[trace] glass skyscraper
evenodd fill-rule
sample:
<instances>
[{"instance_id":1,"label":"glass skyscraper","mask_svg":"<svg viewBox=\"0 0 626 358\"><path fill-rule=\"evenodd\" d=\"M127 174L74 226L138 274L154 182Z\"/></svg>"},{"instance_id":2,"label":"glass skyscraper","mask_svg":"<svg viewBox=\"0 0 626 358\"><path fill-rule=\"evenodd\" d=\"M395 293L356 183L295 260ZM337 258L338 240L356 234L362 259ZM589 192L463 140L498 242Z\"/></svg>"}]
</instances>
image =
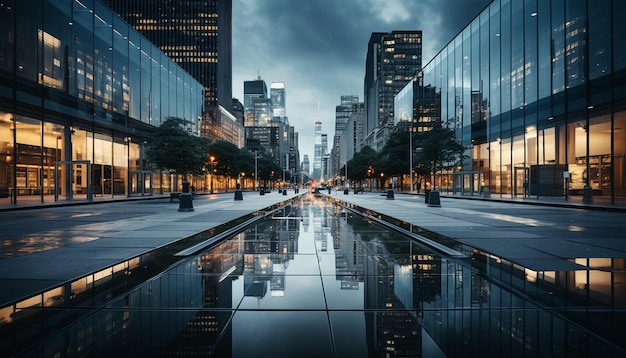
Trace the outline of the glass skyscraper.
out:
<instances>
[{"instance_id":1,"label":"glass skyscraper","mask_svg":"<svg viewBox=\"0 0 626 358\"><path fill-rule=\"evenodd\" d=\"M140 33L159 48L196 79L206 87L206 106L220 105L229 109L232 104L232 52L231 37L232 0L197 0L189 1L167 0L102 0Z\"/></svg>"},{"instance_id":2,"label":"glass skyscraper","mask_svg":"<svg viewBox=\"0 0 626 358\"><path fill-rule=\"evenodd\" d=\"M583 195L583 200L589 202L598 196L622 200L626 195L626 29L626 23L622 18L626 11L626 2L605 0L495 0L479 14L426 65L420 75L400 93L396 102L413 91L415 115L410 118L417 123L439 118L447 127L454 129L458 138L467 149L468 159L459 167L453 167L437 176L437 187L463 194L478 194L484 192L515 197ZM396 111L396 121L402 120L401 116L403 111Z\"/></svg>"},{"instance_id":3,"label":"glass skyscraper","mask_svg":"<svg viewBox=\"0 0 626 358\"><path fill-rule=\"evenodd\" d=\"M188 132L200 135L198 119L203 115L204 87L161 51L98 0L8 0L0 4L0 199L15 202L27 197L43 202L61 199L91 199L98 197L141 195L178 189L171 175L154 170L146 164L143 147L149 136L147 131L170 117L183 118Z\"/></svg>"},{"instance_id":4,"label":"glass skyscraper","mask_svg":"<svg viewBox=\"0 0 626 358\"><path fill-rule=\"evenodd\" d=\"M102 0L107 4L125 20L162 51L205 87L205 115L201 124L201 135L214 141L225 140L241 146L243 142L243 130L232 116L232 0Z\"/></svg>"}]
</instances>

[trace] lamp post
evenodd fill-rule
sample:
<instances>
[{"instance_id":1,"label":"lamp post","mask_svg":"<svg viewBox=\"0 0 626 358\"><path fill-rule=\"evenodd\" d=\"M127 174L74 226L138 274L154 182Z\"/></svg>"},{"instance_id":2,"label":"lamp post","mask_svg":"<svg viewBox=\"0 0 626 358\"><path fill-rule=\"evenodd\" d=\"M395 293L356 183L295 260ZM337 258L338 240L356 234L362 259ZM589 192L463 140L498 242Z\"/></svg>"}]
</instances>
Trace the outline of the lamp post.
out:
<instances>
[{"instance_id":1,"label":"lamp post","mask_svg":"<svg viewBox=\"0 0 626 358\"><path fill-rule=\"evenodd\" d=\"M212 155L209 157L210 161L210 194L213 194L214 192L213 190L214 174L215 156Z\"/></svg>"},{"instance_id":2,"label":"lamp post","mask_svg":"<svg viewBox=\"0 0 626 358\"><path fill-rule=\"evenodd\" d=\"M258 152L256 149L254 152L255 165L254 182L254 190L257 191L258 189Z\"/></svg>"},{"instance_id":3,"label":"lamp post","mask_svg":"<svg viewBox=\"0 0 626 358\"><path fill-rule=\"evenodd\" d=\"M345 180L346 182L344 184L344 195L347 195L349 192L349 187L348 170L348 164L346 160L345 167Z\"/></svg>"},{"instance_id":4,"label":"lamp post","mask_svg":"<svg viewBox=\"0 0 626 358\"><path fill-rule=\"evenodd\" d=\"M413 193L413 159L412 138L412 127L409 131L409 167L410 187L410 192Z\"/></svg>"},{"instance_id":5,"label":"lamp post","mask_svg":"<svg viewBox=\"0 0 626 358\"><path fill-rule=\"evenodd\" d=\"M131 178L130 157L130 146L132 139L130 136L124 138L124 140L127 146L127 197L131 197Z\"/></svg>"}]
</instances>

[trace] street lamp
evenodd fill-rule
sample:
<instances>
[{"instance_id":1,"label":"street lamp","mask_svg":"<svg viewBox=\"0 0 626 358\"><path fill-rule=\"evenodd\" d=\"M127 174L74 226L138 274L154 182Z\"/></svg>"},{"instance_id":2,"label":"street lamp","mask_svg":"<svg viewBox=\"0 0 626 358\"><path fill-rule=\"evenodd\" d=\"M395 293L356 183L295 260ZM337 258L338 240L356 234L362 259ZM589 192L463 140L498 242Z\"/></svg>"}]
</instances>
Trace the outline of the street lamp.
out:
<instances>
[{"instance_id":1,"label":"street lamp","mask_svg":"<svg viewBox=\"0 0 626 358\"><path fill-rule=\"evenodd\" d=\"M127 197L131 197L131 182L130 153L130 145L133 139L129 136L124 138L124 142L126 143L127 147Z\"/></svg>"},{"instance_id":2,"label":"street lamp","mask_svg":"<svg viewBox=\"0 0 626 358\"><path fill-rule=\"evenodd\" d=\"M410 186L410 190L408 190L412 193L414 189L413 188L413 159L412 138L412 128L410 128L409 131L409 168Z\"/></svg>"},{"instance_id":3,"label":"street lamp","mask_svg":"<svg viewBox=\"0 0 626 358\"><path fill-rule=\"evenodd\" d=\"M214 177L214 165L216 164L215 159L216 159L215 156L211 155L209 158L210 162L210 174L211 178L210 185L210 193L212 194L214 193L213 189Z\"/></svg>"},{"instance_id":4,"label":"street lamp","mask_svg":"<svg viewBox=\"0 0 626 358\"><path fill-rule=\"evenodd\" d=\"M258 189L258 151L256 150L254 152L255 160L255 164L254 183L254 190L257 191Z\"/></svg>"}]
</instances>

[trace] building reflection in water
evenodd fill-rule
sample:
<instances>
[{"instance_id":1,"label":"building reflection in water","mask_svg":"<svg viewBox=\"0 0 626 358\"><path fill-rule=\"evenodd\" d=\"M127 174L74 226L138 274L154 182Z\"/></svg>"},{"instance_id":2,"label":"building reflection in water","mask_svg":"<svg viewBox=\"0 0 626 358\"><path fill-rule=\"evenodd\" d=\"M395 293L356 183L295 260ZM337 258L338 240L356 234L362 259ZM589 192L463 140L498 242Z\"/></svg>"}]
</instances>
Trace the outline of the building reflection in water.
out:
<instances>
[{"instance_id":1,"label":"building reflection in water","mask_svg":"<svg viewBox=\"0 0 626 358\"><path fill-rule=\"evenodd\" d=\"M444 257L399 234L316 198L288 207L207 251L178 265L38 346L33 351L42 355L151 356L163 355L239 357L244 356L253 337L243 333L259 325L263 328L251 334L260 337L283 332L266 343L277 357L298 353L302 356L324 356L333 352L338 356L399 357L462 357L625 356L626 340L621 326L624 321L623 261L614 260L610 262L579 258L572 262L590 269L567 272L535 272L474 250L464 259ZM318 281L322 280L319 301L306 285ZM290 332L288 327L274 327L294 320L305 331ZM598 276L611 286L591 294ZM315 325L315 312L322 312L327 324ZM303 335L309 338L323 343L308 346ZM265 317L261 323L244 317Z\"/></svg>"}]
</instances>

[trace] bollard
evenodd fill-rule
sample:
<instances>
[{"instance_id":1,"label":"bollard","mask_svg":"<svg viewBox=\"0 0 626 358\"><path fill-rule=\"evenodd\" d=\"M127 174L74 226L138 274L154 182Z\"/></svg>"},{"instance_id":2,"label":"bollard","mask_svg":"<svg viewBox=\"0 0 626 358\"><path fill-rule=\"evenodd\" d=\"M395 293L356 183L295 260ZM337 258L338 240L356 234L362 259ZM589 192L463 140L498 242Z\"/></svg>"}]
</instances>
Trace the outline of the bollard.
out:
<instances>
[{"instance_id":1,"label":"bollard","mask_svg":"<svg viewBox=\"0 0 626 358\"><path fill-rule=\"evenodd\" d=\"M178 211L183 212L194 211L192 199L192 195L189 191L190 183L186 181L185 180L182 184L183 192L180 194L179 199L179 207Z\"/></svg>"},{"instance_id":2,"label":"bollard","mask_svg":"<svg viewBox=\"0 0 626 358\"><path fill-rule=\"evenodd\" d=\"M440 193L437 191L431 191L429 197L428 202L428 206L431 207L439 207L441 206L440 199Z\"/></svg>"},{"instance_id":3,"label":"bollard","mask_svg":"<svg viewBox=\"0 0 626 358\"><path fill-rule=\"evenodd\" d=\"M430 189L427 189L424 191L425 195L425 203L428 204L429 202L429 198L431 191Z\"/></svg>"},{"instance_id":4,"label":"bollard","mask_svg":"<svg viewBox=\"0 0 626 358\"><path fill-rule=\"evenodd\" d=\"M583 203L588 204L593 202L592 192L592 188L588 185L585 185L583 188Z\"/></svg>"},{"instance_id":5,"label":"bollard","mask_svg":"<svg viewBox=\"0 0 626 358\"><path fill-rule=\"evenodd\" d=\"M387 193L387 199L390 200L395 200L394 193L393 188L392 190L392 186L390 183Z\"/></svg>"},{"instance_id":6,"label":"bollard","mask_svg":"<svg viewBox=\"0 0 626 358\"><path fill-rule=\"evenodd\" d=\"M179 197L179 207L178 211L184 212L189 211L194 211L192 200L192 195L189 193L181 193Z\"/></svg>"},{"instance_id":7,"label":"bollard","mask_svg":"<svg viewBox=\"0 0 626 358\"><path fill-rule=\"evenodd\" d=\"M261 196L264 196L265 194L265 188L261 188L260 191L259 190Z\"/></svg>"},{"instance_id":8,"label":"bollard","mask_svg":"<svg viewBox=\"0 0 626 358\"><path fill-rule=\"evenodd\" d=\"M236 189L234 196L234 200L238 201L243 200L243 197L242 192L240 188L240 184L237 184Z\"/></svg>"}]
</instances>

